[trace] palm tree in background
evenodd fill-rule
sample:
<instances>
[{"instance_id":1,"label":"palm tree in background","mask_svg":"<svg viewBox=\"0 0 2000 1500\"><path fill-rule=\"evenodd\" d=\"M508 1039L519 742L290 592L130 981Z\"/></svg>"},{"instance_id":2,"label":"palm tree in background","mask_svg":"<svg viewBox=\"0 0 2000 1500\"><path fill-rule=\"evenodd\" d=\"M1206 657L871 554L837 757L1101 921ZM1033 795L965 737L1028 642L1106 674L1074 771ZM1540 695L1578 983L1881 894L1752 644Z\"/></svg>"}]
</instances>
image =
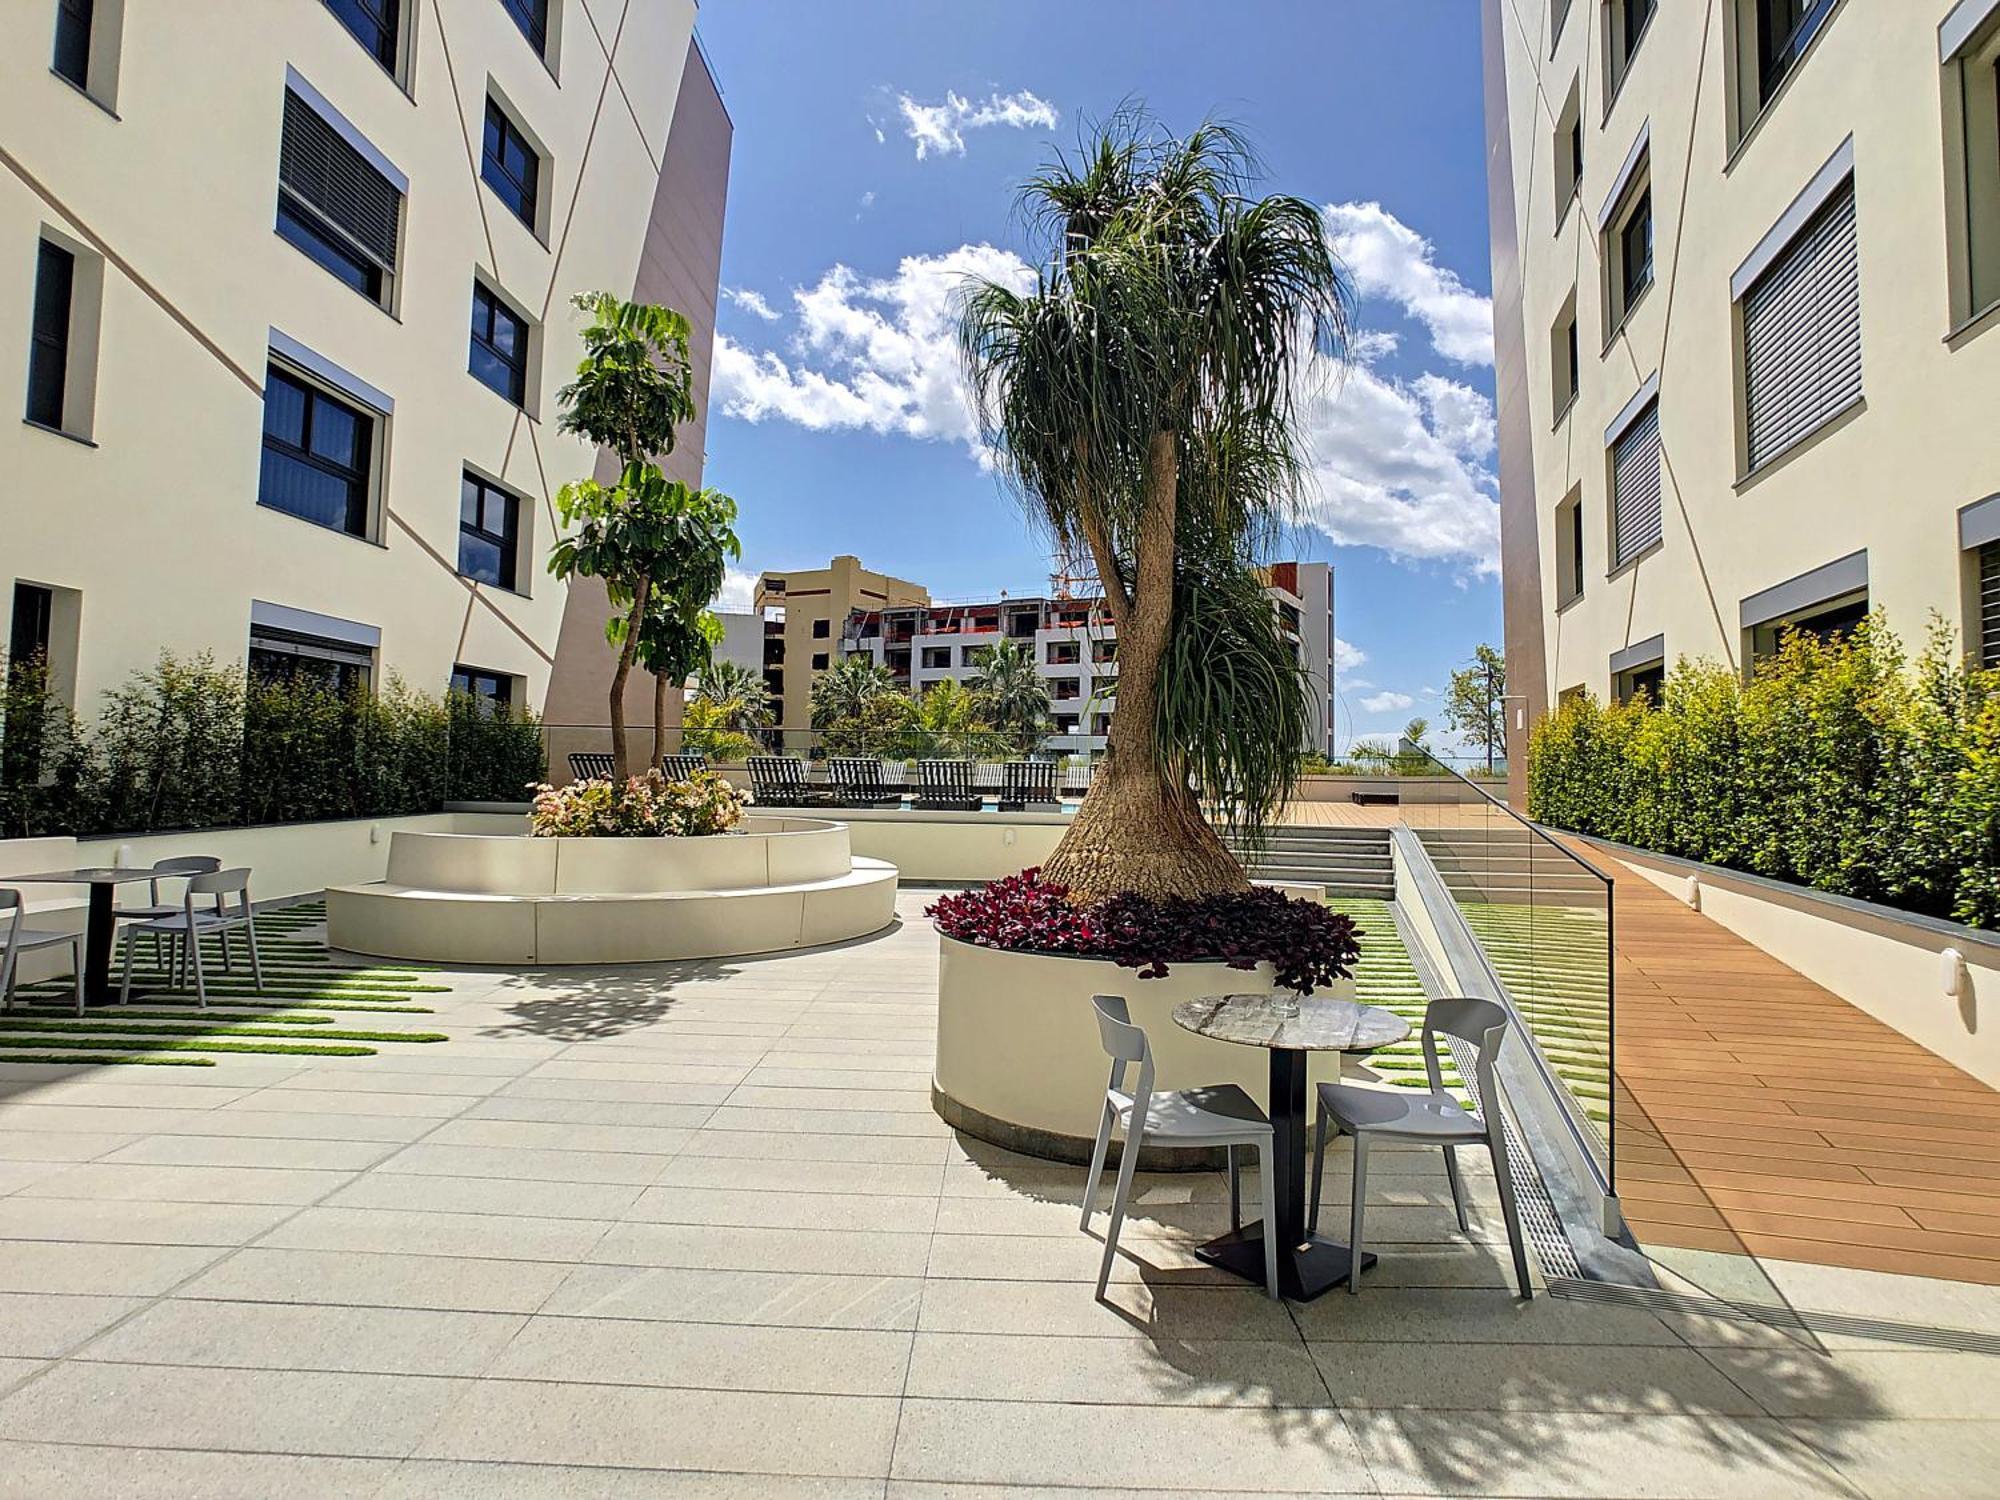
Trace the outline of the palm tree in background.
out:
<instances>
[{"instance_id":1,"label":"palm tree in background","mask_svg":"<svg viewBox=\"0 0 2000 1500\"><path fill-rule=\"evenodd\" d=\"M696 701L717 706L716 725L745 735L771 724L772 718L769 691L760 672L741 663L716 659L697 675Z\"/></svg>"},{"instance_id":2,"label":"palm tree in background","mask_svg":"<svg viewBox=\"0 0 2000 1500\"><path fill-rule=\"evenodd\" d=\"M811 728L823 730L836 723L857 718L870 700L881 694L898 692L894 677L888 668L863 655L844 656L814 678L810 691Z\"/></svg>"},{"instance_id":3,"label":"palm tree in background","mask_svg":"<svg viewBox=\"0 0 2000 1500\"><path fill-rule=\"evenodd\" d=\"M1025 185L1023 215L1046 239L1047 265L1027 292L984 281L967 289L959 327L962 355L985 433L1001 471L1061 556L1091 563L1118 634L1120 671L1106 759L1044 873L1083 900L1124 892L1169 898L1245 888L1248 878L1204 813L1203 799L1227 821L1257 832L1293 787L1310 717L1308 693L1250 566L1300 498L1305 471L1295 401L1302 384L1345 352L1350 296L1314 205L1294 196L1250 197L1255 161L1237 132L1212 122L1177 140L1128 109Z\"/></svg>"},{"instance_id":4,"label":"palm tree in background","mask_svg":"<svg viewBox=\"0 0 2000 1500\"><path fill-rule=\"evenodd\" d=\"M1032 752L1049 731L1052 704L1047 681L1041 674L1030 647L1019 641L1004 639L987 650L977 672L968 684L991 727L1007 738L1011 748L1023 756Z\"/></svg>"}]
</instances>

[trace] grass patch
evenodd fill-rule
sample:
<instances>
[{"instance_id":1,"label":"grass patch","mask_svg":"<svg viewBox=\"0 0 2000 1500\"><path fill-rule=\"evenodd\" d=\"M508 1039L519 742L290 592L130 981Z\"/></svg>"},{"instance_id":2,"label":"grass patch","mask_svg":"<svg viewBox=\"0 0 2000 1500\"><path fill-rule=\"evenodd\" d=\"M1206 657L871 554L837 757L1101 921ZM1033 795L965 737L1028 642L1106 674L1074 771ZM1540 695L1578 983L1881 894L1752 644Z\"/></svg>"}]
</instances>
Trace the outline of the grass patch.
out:
<instances>
[{"instance_id":1,"label":"grass patch","mask_svg":"<svg viewBox=\"0 0 2000 1500\"><path fill-rule=\"evenodd\" d=\"M68 1055L14 1052L0 1049L0 1063L27 1063L72 1066L87 1064L92 1066L107 1065L139 1065L193 1067L213 1067L217 1064L213 1058L188 1056L154 1056L124 1053L81 1053Z\"/></svg>"},{"instance_id":2,"label":"grass patch","mask_svg":"<svg viewBox=\"0 0 2000 1500\"><path fill-rule=\"evenodd\" d=\"M120 1007L114 1012L99 1012L97 1016L75 1017L74 1007L31 1005L20 1007L0 1020L16 1017L83 1022L98 1019L105 1021L184 1021L196 1007L162 1010L154 1010ZM276 1011L268 1016L256 1018L276 1023L304 1026L334 1024L333 1016Z\"/></svg>"},{"instance_id":3,"label":"grass patch","mask_svg":"<svg viewBox=\"0 0 2000 1500\"><path fill-rule=\"evenodd\" d=\"M316 1030L302 1034L283 1024L261 1024L249 1022L192 1023L177 1017L164 1024L127 1025L117 1020L68 1019L28 1020L0 1020L0 1033L24 1031L52 1035L111 1035L216 1037L272 1037L308 1040L434 1043L449 1040L447 1034L431 1032L396 1032L349 1030Z\"/></svg>"},{"instance_id":4,"label":"grass patch","mask_svg":"<svg viewBox=\"0 0 2000 1500\"><path fill-rule=\"evenodd\" d=\"M115 1044L119 1051L131 1053L153 1052L240 1053L346 1057L378 1055L373 1047L292 1042L160 1039L141 1043L121 1038ZM72 1037L36 1034L31 1045L37 1048L87 1052L104 1049L111 1043L88 1036Z\"/></svg>"}]
</instances>

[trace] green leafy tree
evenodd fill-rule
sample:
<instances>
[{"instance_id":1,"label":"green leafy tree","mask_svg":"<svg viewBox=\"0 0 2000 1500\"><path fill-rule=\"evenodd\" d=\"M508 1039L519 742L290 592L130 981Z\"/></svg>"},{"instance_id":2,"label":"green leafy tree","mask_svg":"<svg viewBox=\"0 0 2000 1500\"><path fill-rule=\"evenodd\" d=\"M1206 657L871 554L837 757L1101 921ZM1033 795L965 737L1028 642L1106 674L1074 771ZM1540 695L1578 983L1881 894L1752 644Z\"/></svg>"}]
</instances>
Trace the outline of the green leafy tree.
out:
<instances>
[{"instance_id":1,"label":"green leafy tree","mask_svg":"<svg viewBox=\"0 0 2000 1500\"><path fill-rule=\"evenodd\" d=\"M986 652L969 686L984 716L1006 739L1011 750L1022 755L1030 754L1048 733L1051 716L1051 700L1047 679L1041 675L1030 646L1016 640L1002 640Z\"/></svg>"},{"instance_id":2,"label":"green leafy tree","mask_svg":"<svg viewBox=\"0 0 2000 1500\"><path fill-rule=\"evenodd\" d=\"M857 718L870 701L884 694L900 696L894 676L886 666L878 664L866 655L851 655L840 658L813 678L810 691L811 728L824 731L843 721Z\"/></svg>"},{"instance_id":3,"label":"green leafy tree","mask_svg":"<svg viewBox=\"0 0 2000 1500\"><path fill-rule=\"evenodd\" d=\"M561 431L578 434L617 456L618 480L607 486L589 478L562 487L556 502L566 533L552 549L549 566L556 578L593 577L602 581L612 606L605 637L618 651L608 699L615 772L621 780L632 774L625 713L626 687L635 662L655 672L655 750L664 748L666 691L707 660L716 632L703 619L706 603L720 586L723 555L736 555L733 502L718 493L666 479L655 460L674 449L676 427L696 416L688 345L689 323L680 313L598 292L578 294L574 305L591 316L576 379L559 393ZM712 578L705 593L696 586Z\"/></svg>"},{"instance_id":4,"label":"green leafy tree","mask_svg":"<svg viewBox=\"0 0 2000 1500\"><path fill-rule=\"evenodd\" d=\"M1295 394L1344 347L1351 299L1314 204L1292 196L1254 197L1252 153L1234 130L1211 122L1174 139L1136 110L1125 110L1025 185L1022 214L1045 238L1032 286L975 283L965 298L959 337L971 389L1000 470L1062 556L1089 560L1118 633L1120 679L1105 761L1043 873L1086 900L1127 892L1166 898L1245 888L1248 878L1204 813L1203 797L1229 821L1258 826L1287 795L1298 771L1306 693L1298 674L1280 671L1276 626L1267 603L1213 635L1244 647L1236 671L1209 671L1205 652L1185 651L1167 667L1186 629L1193 570L1246 574L1269 525L1297 505L1305 469Z\"/></svg>"},{"instance_id":5,"label":"green leafy tree","mask_svg":"<svg viewBox=\"0 0 2000 1500\"><path fill-rule=\"evenodd\" d=\"M1466 667L1452 672L1445 702L1447 724L1468 745L1485 753L1487 772L1493 772L1496 754L1505 752L1505 727L1506 667L1503 655L1491 645L1483 643L1476 648L1473 659Z\"/></svg>"},{"instance_id":6,"label":"green leafy tree","mask_svg":"<svg viewBox=\"0 0 2000 1500\"><path fill-rule=\"evenodd\" d=\"M773 716L769 691L762 674L750 666L726 660L713 659L697 676L696 698L698 702L726 707L722 718L728 728L747 735L771 724Z\"/></svg>"},{"instance_id":7,"label":"green leafy tree","mask_svg":"<svg viewBox=\"0 0 2000 1500\"><path fill-rule=\"evenodd\" d=\"M996 731L986 714L986 705L979 693L950 678L931 683L916 699L912 727L917 738L914 753L936 757L977 757L998 752L1005 747L1006 737Z\"/></svg>"},{"instance_id":8,"label":"green leafy tree","mask_svg":"<svg viewBox=\"0 0 2000 1500\"><path fill-rule=\"evenodd\" d=\"M1429 721L1426 717L1418 716L1412 718L1403 729L1402 738L1414 746L1425 747L1429 728Z\"/></svg>"}]
</instances>

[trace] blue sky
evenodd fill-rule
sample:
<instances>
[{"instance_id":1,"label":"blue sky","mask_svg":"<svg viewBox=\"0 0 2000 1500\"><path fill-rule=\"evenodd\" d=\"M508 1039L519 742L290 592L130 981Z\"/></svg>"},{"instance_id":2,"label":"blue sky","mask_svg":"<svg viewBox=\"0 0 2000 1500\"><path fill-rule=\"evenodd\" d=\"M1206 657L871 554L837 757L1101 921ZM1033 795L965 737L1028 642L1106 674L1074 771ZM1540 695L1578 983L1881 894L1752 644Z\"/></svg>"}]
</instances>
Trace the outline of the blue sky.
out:
<instances>
[{"instance_id":1,"label":"blue sky","mask_svg":"<svg viewBox=\"0 0 2000 1500\"><path fill-rule=\"evenodd\" d=\"M811 566L844 551L947 597L1043 591L1051 562L975 452L950 342L949 293L968 274L1008 277L1034 252L1014 214L1016 185L1086 121L1136 99L1175 129L1215 114L1246 128L1264 159L1268 186L1319 204L1359 293L1356 356L1308 412L1315 481L1312 516L1285 552L1336 565L1336 632L1351 652L1341 674L1342 736L1392 732L1417 712L1432 717L1449 669L1499 633L1488 265L1477 12L1468 0L1074 0L707 0L698 26L735 125L716 373L707 433L707 481L737 497L746 571Z\"/></svg>"}]
</instances>

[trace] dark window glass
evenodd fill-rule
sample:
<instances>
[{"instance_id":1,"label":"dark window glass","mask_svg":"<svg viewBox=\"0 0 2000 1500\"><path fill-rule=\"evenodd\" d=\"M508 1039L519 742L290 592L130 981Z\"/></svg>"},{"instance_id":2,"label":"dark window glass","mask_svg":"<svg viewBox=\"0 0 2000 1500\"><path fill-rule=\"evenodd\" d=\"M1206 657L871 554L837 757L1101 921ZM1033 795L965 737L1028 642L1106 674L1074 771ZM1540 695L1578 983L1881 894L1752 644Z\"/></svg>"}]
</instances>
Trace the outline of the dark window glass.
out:
<instances>
[{"instance_id":1,"label":"dark window glass","mask_svg":"<svg viewBox=\"0 0 2000 1500\"><path fill-rule=\"evenodd\" d=\"M372 673L373 658L370 649L350 642L260 625L252 625L248 653L248 674L253 686L317 686L348 696L366 693Z\"/></svg>"},{"instance_id":2,"label":"dark window glass","mask_svg":"<svg viewBox=\"0 0 2000 1500\"><path fill-rule=\"evenodd\" d=\"M524 404L528 338L527 325L482 284L475 282L473 289L469 372L518 406Z\"/></svg>"},{"instance_id":3,"label":"dark window glass","mask_svg":"<svg viewBox=\"0 0 2000 1500\"><path fill-rule=\"evenodd\" d=\"M1649 189L1641 194L1620 230L1622 286L1622 311L1627 310L1652 281L1653 223Z\"/></svg>"},{"instance_id":4,"label":"dark window glass","mask_svg":"<svg viewBox=\"0 0 2000 1500\"><path fill-rule=\"evenodd\" d=\"M502 0L503 6L513 18L538 55L546 56L547 38L548 0Z\"/></svg>"},{"instance_id":5,"label":"dark window glass","mask_svg":"<svg viewBox=\"0 0 2000 1500\"><path fill-rule=\"evenodd\" d=\"M1580 354L1578 328L1575 315L1572 314L1567 329L1568 393L1572 399L1578 394L1580 374Z\"/></svg>"},{"instance_id":6,"label":"dark window glass","mask_svg":"<svg viewBox=\"0 0 2000 1500\"><path fill-rule=\"evenodd\" d=\"M1572 185L1581 185L1584 173L1584 142L1583 130L1580 120L1571 125L1570 135L1571 177Z\"/></svg>"},{"instance_id":7,"label":"dark window glass","mask_svg":"<svg viewBox=\"0 0 2000 1500\"><path fill-rule=\"evenodd\" d=\"M319 217L281 188L279 199L276 227L279 234L340 280L374 301L382 300L383 270L324 223Z\"/></svg>"},{"instance_id":8,"label":"dark window glass","mask_svg":"<svg viewBox=\"0 0 2000 1500\"><path fill-rule=\"evenodd\" d=\"M830 638L830 621L822 618L812 621L812 634L814 638L821 639Z\"/></svg>"},{"instance_id":9,"label":"dark window glass","mask_svg":"<svg viewBox=\"0 0 2000 1500\"><path fill-rule=\"evenodd\" d=\"M1584 569L1584 543L1581 504L1571 508L1569 522L1570 528L1572 579L1571 593L1573 597L1583 592Z\"/></svg>"},{"instance_id":10,"label":"dark window glass","mask_svg":"<svg viewBox=\"0 0 2000 1500\"><path fill-rule=\"evenodd\" d=\"M67 376L74 269L74 257L70 252L44 239L39 245L34 301L26 413L28 420L59 429L63 424L65 387Z\"/></svg>"},{"instance_id":11,"label":"dark window glass","mask_svg":"<svg viewBox=\"0 0 2000 1500\"><path fill-rule=\"evenodd\" d=\"M512 676L460 664L454 666L450 680L450 690L473 697L495 714L504 714L510 709L513 685Z\"/></svg>"},{"instance_id":12,"label":"dark window glass","mask_svg":"<svg viewBox=\"0 0 2000 1500\"><path fill-rule=\"evenodd\" d=\"M58 0L52 67L54 72L81 88L87 88L94 0Z\"/></svg>"},{"instance_id":13,"label":"dark window glass","mask_svg":"<svg viewBox=\"0 0 2000 1500\"><path fill-rule=\"evenodd\" d=\"M540 162L537 153L495 100L489 98L486 107L483 146L482 178L522 221L531 228L535 227Z\"/></svg>"},{"instance_id":14,"label":"dark window glass","mask_svg":"<svg viewBox=\"0 0 2000 1500\"><path fill-rule=\"evenodd\" d=\"M18 668L37 661L45 663L51 640L53 595L50 589L33 584L16 582L13 594L8 652L11 666Z\"/></svg>"},{"instance_id":15,"label":"dark window glass","mask_svg":"<svg viewBox=\"0 0 2000 1500\"><path fill-rule=\"evenodd\" d=\"M274 368L268 371L259 503L322 525L358 536L367 534L369 473L374 418Z\"/></svg>"},{"instance_id":16,"label":"dark window glass","mask_svg":"<svg viewBox=\"0 0 2000 1500\"><path fill-rule=\"evenodd\" d=\"M462 476L460 534L458 572L465 577L511 590L516 586L516 564L519 536L518 497L469 473Z\"/></svg>"},{"instance_id":17,"label":"dark window glass","mask_svg":"<svg viewBox=\"0 0 2000 1500\"><path fill-rule=\"evenodd\" d=\"M1758 59L1761 102L1767 102L1810 42L1833 7L1835 0L1757 0Z\"/></svg>"},{"instance_id":18,"label":"dark window glass","mask_svg":"<svg viewBox=\"0 0 2000 1500\"><path fill-rule=\"evenodd\" d=\"M1624 23L1624 60L1628 62L1636 50L1656 5L1656 0L1622 0Z\"/></svg>"},{"instance_id":19,"label":"dark window glass","mask_svg":"<svg viewBox=\"0 0 2000 1500\"><path fill-rule=\"evenodd\" d=\"M398 52L399 0L324 0L329 9L382 66L393 73L397 68Z\"/></svg>"}]
</instances>

